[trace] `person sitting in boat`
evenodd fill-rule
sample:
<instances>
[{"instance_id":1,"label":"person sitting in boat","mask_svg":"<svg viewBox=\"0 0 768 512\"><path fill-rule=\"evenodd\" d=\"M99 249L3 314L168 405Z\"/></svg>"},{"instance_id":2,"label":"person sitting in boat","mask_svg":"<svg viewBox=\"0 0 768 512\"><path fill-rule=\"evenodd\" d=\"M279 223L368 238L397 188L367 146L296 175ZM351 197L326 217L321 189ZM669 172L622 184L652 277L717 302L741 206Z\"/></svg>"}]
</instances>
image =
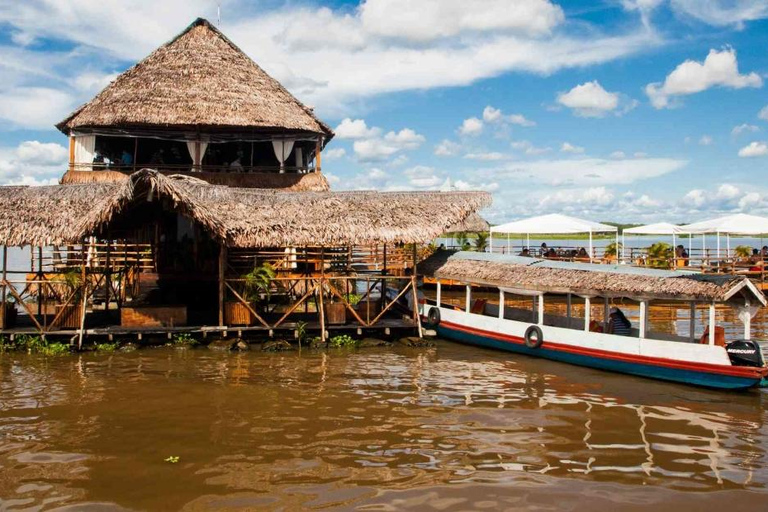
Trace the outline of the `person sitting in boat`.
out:
<instances>
[{"instance_id":1,"label":"person sitting in boat","mask_svg":"<svg viewBox=\"0 0 768 512\"><path fill-rule=\"evenodd\" d=\"M596 320L592 319L589 323L589 330L590 332L601 333L603 332L603 327L601 323Z\"/></svg>"},{"instance_id":2,"label":"person sitting in boat","mask_svg":"<svg viewBox=\"0 0 768 512\"><path fill-rule=\"evenodd\" d=\"M626 317L620 309L616 307L612 307L610 310L608 326L608 333L623 336L631 336L631 322Z\"/></svg>"},{"instance_id":3,"label":"person sitting in boat","mask_svg":"<svg viewBox=\"0 0 768 512\"><path fill-rule=\"evenodd\" d=\"M554 248L550 248L547 252L546 257L549 258L556 258L558 257L557 253Z\"/></svg>"},{"instance_id":4,"label":"person sitting in boat","mask_svg":"<svg viewBox=\"0 0 768 512\"><path fill-rule=\"evenodd\" d=\"M589 260L589 255L584 247L581 247L576 255L575 259L582 260Z\"/></svg>"},{"instance_id":5,"label":"person sitting in boat","mask_svg":"<svg viewBox=\"0 0 768 512\"><path fill-rule=\"evenodd\" d=\"M546 243L542 243L540 247L540 256L542 257L546 257L548 253L549 250L547 245Z\"/></svg>"},{"instance_id":6,"label":"person sitting in boat","mask_svg":"<svg viewBox=\"0 0 768 512\"><path fill-rule=\"evenodd\" d=\"M528 257L530 257L531 256L530 251L528 248L523 248L523 249L519 254L519 256Z\"/></svg>"}]
</instances>

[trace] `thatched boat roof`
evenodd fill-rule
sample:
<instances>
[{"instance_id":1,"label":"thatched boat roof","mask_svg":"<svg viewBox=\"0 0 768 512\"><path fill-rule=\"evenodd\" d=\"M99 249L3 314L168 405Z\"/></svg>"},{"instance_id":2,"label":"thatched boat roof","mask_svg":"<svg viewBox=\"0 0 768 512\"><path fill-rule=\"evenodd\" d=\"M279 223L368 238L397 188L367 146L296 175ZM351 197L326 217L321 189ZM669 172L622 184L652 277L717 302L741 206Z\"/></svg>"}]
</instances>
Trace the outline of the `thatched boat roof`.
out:
<instances>
[{"instance_id":1,"label":"thatched boat roof","mask_svg":"<svg viewBox=\"0 0 768 512\"><path fill-rule=\"evenodd\" d=\"M160 171L165 175L185 175L199 179L210 184L244 188L275 189L292 192L309 191L330 191L330 185L322 173L316 172L303 174L293 173L241 173L219 172L198 172ZM124 182L130 179L130 174L110 170L94 171L70 171L66 172L59 182L63 184L101 183L106 182Z\"/></svg>"},{"instance_id":2,"label":"thatched boat roof","mask_svg":"<svg viewBox=\"0 0 768 512\"><path fill-rule=\"evenodd\" d=\"M384 243L419 243L431 240L478 209L490 205L490 195L482 192L286 192L275 190L236 188L210 184L191 177L166 176L145 168L122 182L61 185L42 187L0 187L0 243L13 246L75 243L87 235L102 233L110 223L129 210L149 201L164 200L170 207L198 223L214 237L232 247L339 246Z\"/></svg>"},{"instance_id":3,"label":"thatched boat roof","mask_svg":"<svg viewBox=\"0 0 768 512\"><path fill-rule=\"evenodd\" d=\"M88 103L79 108L56 126L67 135L73 130L97 130L101 128L142 128L161 127L165 129L194 130L210 128L274 132L289 130L300 131L323 135L328 141L333 135L332 130L315 116L311 109L302 104L277 81L271 77L217 29L206 20L198 18L181 33L119 76Z\"/></svg>"},{"instance_id":4,"label":"thatched boat roof","mask_svg":"<svg viewBox=\"0 0 768 512\"><path fill-rule=\"evenodd\" d=\"M425 275L467 283L509 289L561 294L568 293L586 296L626 297L634 299L710 301L749 300L753 303L767 304L764 295L745 276L723 275L706 275L688 272L669 271L623 266L553 261L531 258L471 252L439 251L419 265L419 272Z\"/></svg>"}]
</instances>

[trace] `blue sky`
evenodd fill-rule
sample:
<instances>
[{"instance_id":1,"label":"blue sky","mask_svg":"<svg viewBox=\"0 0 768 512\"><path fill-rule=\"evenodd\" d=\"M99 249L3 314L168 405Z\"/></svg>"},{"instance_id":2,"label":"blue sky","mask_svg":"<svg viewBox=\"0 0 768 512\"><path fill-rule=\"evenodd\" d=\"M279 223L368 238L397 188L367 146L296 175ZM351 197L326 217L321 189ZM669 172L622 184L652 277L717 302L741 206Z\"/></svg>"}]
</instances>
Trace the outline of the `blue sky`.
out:
<instances>
[{"instance_id":1,"label":"blue sky","mask_svg":"<svg viewBox=\"0 0 768 512\"><path fill-rule=\"evenodd\" d=\"M323 168L334 188L399 189L481 188L493 192L496 202L485 214L494 223L538 213L563 212L601 220L631 221L694 221L720 213L740 211L768 214L768 186L765 182L768 149L768 0L612 0L574 1L526 0L369 0L362 2L292 2L222 0L220 29L338 131L326 150ZM0 0L0 131L0 183L54 183L66 167L66 138L52 126L121 72L180 31L198 15L217 23L216 0L112 1Z\"/></svg>"}]
</instances>

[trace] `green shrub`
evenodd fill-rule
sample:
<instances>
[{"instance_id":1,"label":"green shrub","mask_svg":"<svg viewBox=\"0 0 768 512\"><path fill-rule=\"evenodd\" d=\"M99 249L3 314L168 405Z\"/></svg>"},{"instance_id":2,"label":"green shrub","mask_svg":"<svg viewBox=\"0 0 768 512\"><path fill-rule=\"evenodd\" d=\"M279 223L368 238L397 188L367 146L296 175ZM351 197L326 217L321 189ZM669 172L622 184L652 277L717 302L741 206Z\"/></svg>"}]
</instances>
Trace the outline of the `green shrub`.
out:
<instances>
[{"instance_id":1,"label":"green shrub","mask_svg":"<svg viewBox=\"0 0 768 512\"><path fill-rule=\"evenodd\" d=\"M176 333L173 338L173 344L179 346L197 346L199 343L193 336L187 333Z\"/></svg>"},{"instance_id":2,"label":"green shrub","mask_svg":"<svg viewBox=\"0 0 768 512\"><path fill-rule=\"evenodd\" d=\"M351 336L347 335L336 335L338 336L331 337L329 343L330 347L351 347L356 345L357 341L352 338Z\"/></svg>"},{"instance_id":3,"label":"green shrub","mask_svg":"<svg viewBox=\"0 0 768 512\"><path fill-rule=\"evenodd\" d=\"M98 351L103 352L112 352L118 349L119 347L119 343L115 342L110 343L109 342L105 343L97 343L94 348Z\"/></svg>"},{"instance_id":4,"label":"green shrub","mask_svg":"<svg viewBox=\"0 0 768 512\"><path fill-rule=\"evenodd\" d=\"M35 353L50 356L54 356L66 354L70 352L70 348L68 344L61 343L57 342L51 343L39 336L29 335L19 335L15 341L15 349L25 351L29 353Z\"/></svg>"}]
</instances>

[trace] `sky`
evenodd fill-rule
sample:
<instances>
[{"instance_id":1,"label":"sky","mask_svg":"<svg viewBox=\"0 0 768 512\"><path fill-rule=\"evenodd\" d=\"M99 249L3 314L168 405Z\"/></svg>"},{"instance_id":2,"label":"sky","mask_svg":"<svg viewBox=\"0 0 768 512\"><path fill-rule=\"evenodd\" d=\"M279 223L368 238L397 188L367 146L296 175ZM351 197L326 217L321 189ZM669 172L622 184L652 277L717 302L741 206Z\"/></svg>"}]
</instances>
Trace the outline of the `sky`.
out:
<instances>
[{"instance_id":1,"label":"sky","mask_svg":"<svg viewBox=\"0 0 768 512\"><path fill-rule=\"evenodd\" d=\"M54 184L67 168L67 139L52 126L91 98L119 74L200 17L207 18L337 132L323 153L323 171L334 189L423 190L486 190L494 195L494 205L482 213L491 223L498 223L538 214L559 212L601 221L632 222L690 222L721 214L743 212L768 215L768 0L374 0L333 2L216 0L0 0L0 184Z\"/></svg>"}]
</instances>

